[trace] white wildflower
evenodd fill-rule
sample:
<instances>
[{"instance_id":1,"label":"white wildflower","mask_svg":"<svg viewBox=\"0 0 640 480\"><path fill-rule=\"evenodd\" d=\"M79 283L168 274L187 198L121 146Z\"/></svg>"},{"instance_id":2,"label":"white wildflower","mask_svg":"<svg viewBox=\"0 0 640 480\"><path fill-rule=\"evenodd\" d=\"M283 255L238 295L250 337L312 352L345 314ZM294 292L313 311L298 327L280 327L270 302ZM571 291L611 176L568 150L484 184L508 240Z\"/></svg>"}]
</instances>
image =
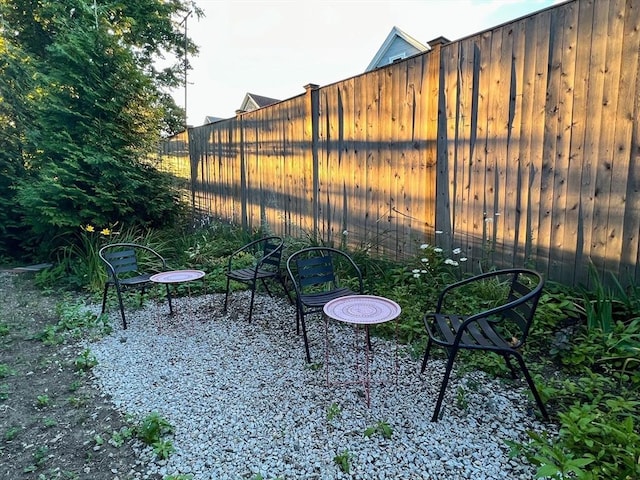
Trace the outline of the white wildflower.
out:
<instances>
[{"instance_id":1,"label":"white wildflower","mask_svg":"<svg viewBox=\"0 0 640 480\"><path fill-rule=\"evenodd\" d=\"M427 264L429 263L429 259L427 258L422 258L421 261L423 263L427 263Z\"/></svg>"},{"instance_id":2,"label":"white wildflower","mask_svg":"<svg viewBox=\"0 0 640 480\"><path fill-rule=\"evenodd\" d=\"M421 273L424 274L428 273L428 271L426 270L421 270Z\"/></svg>"},{"instance_id":3,"label":"white wildflower","mask_svg":"<svg viewBox=\"0 0 640 480\"><path fill-rule=\"evenodd\" d=\"M435 234L440 234L445 233L441 230L437 230L436 229Z\"/></svg>"},{"instance_id":4,"label":"white wildflower","mask_svg":"<svg viewBox=\"0 0 640 480\"><path fill-rule=\"evenodd\" d=\"M413 276L414 278L418 278L420 277L420 273L414 273Z\"/></svg>"},{"instance_id":5,"label":"white wildflower","mask_svg":"<svg viewBox=\"0 0 640 480\"><path fill-rule=\"evenodd\" d=\"M433 249L434 251L434 252L438 253L442 253L443 251L443 249L438 247L437 247Z\"/></svg>"},{"instance_id":6,"label":"white wildflower","mask_svg":"<svg viewBox=\"0 0 640 480\"><path fill-rule=\"evenodd\" d=\"M343 236L347 236L348 234L348 230L345 230L342 232Z\"/></svg>"},{"instance_id":7,"label":"white wildflower","mask_svg":"<svg viewBox=\"0 0 640 480\"><path fill-rule=\"evenodd\" d=\"M423 243L425 244L421 244L420 247L420 249L424 250L425 249L429 248L429 244Z\"/></svg>"},{"instance_id":8,"label":"white wildflower","mask_svg":"<svg viewBox=\"0 0 640 480\"><path fill-rule=\"evenodd\" d=\"M413 269L412 272L415 276L415 274L419 274L420 273L420 269Z\"/></svg>"},{"instance_id":9,"label":"white wildflower","mask_svg":"<svg viewBox=\"0 0 640 480\"><path fill-rule=\"evenodd\" d=\"M459 265L458 262L455 261L451 259L446 259L444 263L448 265L457 266Z\"/></svg>"},{"instance_id":10,"label":"white wildflower","mask_svg":"<svg viewBox=\"0 0 640 480\"><path fill-rule=\"evenodd\" d=\"M456 248L454 249L453 249L452 253L456 255L460 254L461 252L461 248Z\"/></svg>"},{"instance_id":11,"label":"white wildflower","mask_svg":"<svg viewBox=\"0 0 640 480\"><path fill-rule=\"evenodd\" d=\"M461 262L466 262L468 260L467 257L462 257L458 260Z\"/></svg>"}]
</instances>

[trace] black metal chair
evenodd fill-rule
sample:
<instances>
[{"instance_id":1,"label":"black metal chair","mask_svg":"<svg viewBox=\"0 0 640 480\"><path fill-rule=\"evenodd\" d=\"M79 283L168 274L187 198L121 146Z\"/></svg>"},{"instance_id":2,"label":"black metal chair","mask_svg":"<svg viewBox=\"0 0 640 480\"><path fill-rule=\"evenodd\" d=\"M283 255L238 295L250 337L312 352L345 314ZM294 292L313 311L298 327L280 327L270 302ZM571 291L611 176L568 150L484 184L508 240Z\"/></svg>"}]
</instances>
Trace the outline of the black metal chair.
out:
<instances>
[{"instance_id":1,"label":"black metal chair","mask_svg":"<svg viewBox=\"0 0 640 480\"><path fill-rule=\"evenodd\" d=\"M278 236L269 236L251 242L232 253L229 258L225 273L227 278L224 311L227 311L228 300L231 280L249 285L251 292L251 301L249 311L249 321L251 321L255 295L258 282L262 283L268 294L272 296L267 284L267 280L277 281L283 288L290 302L293 302L281 271L281 260L284 244L283 239ZM235 268L235 264L242 261L243 257L251 261L251 266L243 268Z\"/></svg>"},{"instance_id":2,"label":"black metal chair","mask_svg":"<svg viewBox=\"0 0 640 480\"><path fill-rule=\"evenodd\" d=\"M131 243L114 243L102 247L99 251L99 256L105 264L107 272L107 278L104 289L101 314L105 312L108 288L113 285L116 289L124 330L127 326L122 295L123 291L129 289L140 289L140 304L142 305L143 297L146 287L151 284L150 277L154 274L168 269L165 259L153 249L142 245ZM168 284L166 284L167 297L171 314L173 313L171 297ZM153 271L149 273L143 272L140 267L142 257L144 257L145 267Z\"/></svg>"},{"instance_id":3,"label":"black metal chair","mask_svg":"<svg viewBox=\"0 0 640 480\"><path fill-rule=\"evenodd\" d=\"M287 260L287 270L295 288L296 296L296 330L299 335L301 324L303 335L307 362L311 362L305 319L305 315L323 311L324 305L333 299L349 295L363 294L363 283L361 271L348 254L339 250L328 247L309 247L293 253ZM341 283L339 272L346 272L351 275L357 283L357 287L352 288Z\"/></svg>"},{"instance_id":4,"label":"black metal chair","mask_svg":"<svg viewBox=\"0 0 640 480\"><path fill-rule=\"evenodd\" d=\"M423 319L429 337L421 369L422 374L425 370L431 347L434 343L447 349L448 360L434 412L431 420L435 422L438 418L455 358L459 350L479 350L495 352L503 357L515 379L516 372L510 360L511 356L516 359L540 410L544 418L548 420L548 414L522 357L520 350L526 341L544 284L544 280L540 274L531 270L515 268L485 273L447 286L439 296L435 312L427 314ZM494 288L500 291L500 284L505 297L497 300L493 307L471 315L445 312L446 297L462 287L480 286L480 282L495 282Z\"/></svg>"}]
</instances>

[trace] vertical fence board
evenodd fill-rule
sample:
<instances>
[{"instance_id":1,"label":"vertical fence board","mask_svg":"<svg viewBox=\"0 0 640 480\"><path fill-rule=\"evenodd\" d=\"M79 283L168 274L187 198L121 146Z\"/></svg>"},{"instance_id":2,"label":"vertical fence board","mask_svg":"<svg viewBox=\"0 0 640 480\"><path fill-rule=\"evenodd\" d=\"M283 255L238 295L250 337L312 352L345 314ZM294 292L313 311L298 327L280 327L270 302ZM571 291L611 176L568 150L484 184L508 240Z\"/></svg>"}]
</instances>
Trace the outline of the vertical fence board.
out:
<instances>
[{"instance_id":1,"label":"vertical fence board","mask_svg":"<svg viewBox=\"0 0 640 480\"><path fill-rule=\"evenodd\" d=\"M627 195L627 165L631 151L628 147L631 141L632 121L634 110L631 101L636 83L639 44L638 43L638 7L628 9L625 15L625 1L617 1L613 13L616 34L610 36L611 54L609 48L607 54L611 62L611 82L604 85L611 93L607 100L615 107L615 116L612 121L614 127L610 145L609 167L611 182L611 187L608 205L607 237L605 247L605 262L603 266L603 273L615 275L619 273L623 247L624 212Z\"/></svg>"},{"instance_id":2,"label":"vertical fence board","mask_svg":"<svg viewBox=\"0 0 640 480\"><path fill-rule=\"evenodd\" d=\"M523 94L523 83L525 40L525 21L520 21L513 25L511 32L512 38L510 56L508 63L509 69L509 84L510 98L508 118L508 139L506 159L506 172L505 201L502 215L503 229L505 240L510 245L503 258L504 264L522 266L524 262L524 247L523 243L524 233L520 231L519 223L522 215L522 198L526 194L520 180L521 159L520 155L521 133Z\"/></svg>"}]
</instances>

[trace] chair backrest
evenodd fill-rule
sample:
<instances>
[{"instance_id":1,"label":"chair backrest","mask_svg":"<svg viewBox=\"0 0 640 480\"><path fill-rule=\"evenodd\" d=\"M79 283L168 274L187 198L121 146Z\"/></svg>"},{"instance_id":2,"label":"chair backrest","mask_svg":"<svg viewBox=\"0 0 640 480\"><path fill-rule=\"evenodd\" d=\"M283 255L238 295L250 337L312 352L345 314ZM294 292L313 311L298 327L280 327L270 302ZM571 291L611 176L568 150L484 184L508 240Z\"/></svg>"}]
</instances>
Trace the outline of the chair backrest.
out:
<instances>
[{"instance_id":1,"label":"chair backrest","mask_svg":"<svg viewBox=\"0 0 640 480\"><path fill-rule=\"evenodd\" d=\"M161 262L163 267L166 267L165 259L152 249L146 246L130 243L114 243L102 247L99 251L99 256L106 265L109 280L114 280L118 277L129 274L136 274L140 273L138 254L140 252L148 253Z\"/></svg>"},{"instance_id":2,"label":"chair backrest","mask_svg":"<svg viewBox=\"0 0 640 480\"><path fill-rule=\"evenodd\" d=\"M505 319L510 320L520 331L519 344L524 343L530 329L544 285L544 280L541 274L532 270L524 269L510 269L511 273L507 270L502 271L511 275L507 303L511 307L504 311L504 315Z\"/></svg>"},{"instance_id":3,"label":"chair backrest","mask_svg":"<svg viewBox=\"0 0 640 480\"><path fill-rule=\"evenodd\" d=\"M311 291L336 289L342 287L337 270L337 263L344 263L358 279L360 293L363 289L361 271L347 253L328 247L309 247L293 253L287 260L287 270L293 282L298 295Z\"/></svg>"},{"instance_id":4,"label":"chair backrest","mask_svg":"<svg viewBox=\"0 0 640 480\"><path fill-rule=\"evenodd\" d=\"M500 320L494 327L505 337L513 341L512 347L516 348L524 343L529 332L544 284L544 278L538 273L530 269L512 268L488 272L462 281L448 287L447 290L468 284L471 285L475 283L496 281L498 286L503 287L496 289L504 295L494 307L474 315L489 319Z\"/></svg>"},{"instance_id":5,"label":"chair backrest","mask_svg":"<svg viewBox=\"0 0 640 480\"><path fill-rule=\"evenodd\" d=\"M284 242L282 238L277 236L272 236L262 239L263 246L262 247L262 257L259 262L259 268L272 271L280 271L282 252L283 252Z\"/></svg>"}]
</instances>

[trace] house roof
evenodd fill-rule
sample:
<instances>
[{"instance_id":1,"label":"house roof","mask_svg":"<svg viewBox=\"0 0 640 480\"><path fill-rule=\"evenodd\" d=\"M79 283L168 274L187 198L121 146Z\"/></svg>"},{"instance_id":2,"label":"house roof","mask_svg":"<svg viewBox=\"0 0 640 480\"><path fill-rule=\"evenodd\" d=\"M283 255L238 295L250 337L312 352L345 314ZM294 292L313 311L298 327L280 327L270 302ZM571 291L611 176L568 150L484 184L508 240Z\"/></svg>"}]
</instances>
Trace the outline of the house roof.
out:
<instances>
[{"instance_id":1,"label":"house roof","mask_svg":"<svg viewBox=\"0 0 640 480\"><path fill-rule=\"evenodd\" d=\"M213 116L205 116L204 124L207 124L216 122L223 119L224 118Z\"/></svg>"},{"instance_id":2,"label":"house roof","mask_svg":"<svg viewBox=\"0 0 640 480\"><path fill-rule=\"evenodd\" d=\"M392 62L390 52L394 46L397 47L399 42L406 46L405 52L407 57L430 50L430 46L423 44L400 29L398 27L394 26L384 42L368 66L365 71L370 71L381 66L387 65Z\"/></svg>"},{"instance_id":3,"label":"house roof","mask_svg":"<svg viewBox=\"0 0 640 480\"><path fill-rule=\"evenodd\" d=\"M264 96L262 96L250 93L247 93L243 101L239 110L244 111L250 111L270 105L281 101L281 100Z\"/></svg>"}]
</instances>

